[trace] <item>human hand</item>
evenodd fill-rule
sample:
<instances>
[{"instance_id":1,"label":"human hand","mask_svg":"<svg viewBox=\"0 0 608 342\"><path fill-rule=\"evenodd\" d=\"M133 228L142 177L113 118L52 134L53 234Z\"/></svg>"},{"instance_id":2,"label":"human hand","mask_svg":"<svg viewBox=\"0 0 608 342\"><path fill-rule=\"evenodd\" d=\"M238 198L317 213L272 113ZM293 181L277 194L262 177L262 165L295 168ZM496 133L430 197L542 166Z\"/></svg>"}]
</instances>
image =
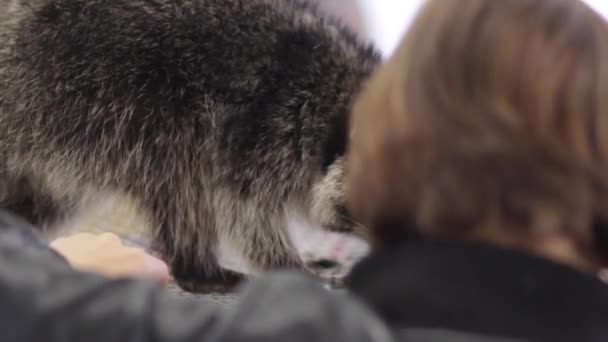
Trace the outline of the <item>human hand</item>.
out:
<instances>
[{"instance_id":1,"label":"human hand","mask_svg":"<svg viewBox=\"0 0 608 342\"><path fill-rule=\"evenodd\" d=\"M71 265L77 270L97 273L109 277L128 277L145 278L165 284L171 279L167 265L159 259L147 253L143 249L124 245L117 235L109 233L100 234L80 233L72 236L60 238L51 242L50 246L66 258Z\"/></svg>"}]
</instances>

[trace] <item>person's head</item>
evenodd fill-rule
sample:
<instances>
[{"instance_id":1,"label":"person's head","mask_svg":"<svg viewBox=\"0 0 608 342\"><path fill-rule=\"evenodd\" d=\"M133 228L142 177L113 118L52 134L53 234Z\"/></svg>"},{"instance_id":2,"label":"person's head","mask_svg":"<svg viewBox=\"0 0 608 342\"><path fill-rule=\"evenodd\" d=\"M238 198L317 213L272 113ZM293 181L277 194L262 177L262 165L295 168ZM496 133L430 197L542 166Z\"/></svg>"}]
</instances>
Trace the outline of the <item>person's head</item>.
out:
<instances>
[{"instance_id":1,"label":"person's head","mask_svg":"<svg viewBox=\"0 0 608 342\"><path fill-rule=\"evenodd\" d=\"M354 218L369 229L373 243L380 246L402 241L416 235L434 238L483 240L532 251L582 268L596 269L608 253L603 222L608 222L608 28L602 18L578 0L429 0L395 54L375 75L359 98L353 111L348 152L347 182L349 209Z\"/></svg>"}]
</instances>

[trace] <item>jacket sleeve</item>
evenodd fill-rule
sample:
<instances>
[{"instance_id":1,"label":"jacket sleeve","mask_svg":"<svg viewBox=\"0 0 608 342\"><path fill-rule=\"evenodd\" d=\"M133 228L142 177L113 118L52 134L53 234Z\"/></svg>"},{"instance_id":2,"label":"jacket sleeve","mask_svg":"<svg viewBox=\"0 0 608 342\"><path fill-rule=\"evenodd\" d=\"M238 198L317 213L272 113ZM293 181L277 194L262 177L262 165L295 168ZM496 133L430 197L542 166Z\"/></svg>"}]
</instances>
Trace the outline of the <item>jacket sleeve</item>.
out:
<instances>
[{"instance_id":1,"label":"jacket sleeve","mask_svg":"<svg viewBox=\"0 0 608 342\"><path fill-rule=\"evenodd\" d=\"M111 280L94 275L74 271L62 258L37 239L35 230L20 220L6 213L0 213L0 341L53 342L57 341L122 342L154 341L158 342L285 341L295 342L302 341L391 341L391 337L383 324L365 308L348 296L330 293L305 276L288 273L280 273L263 277L244 288L239 301L233 306L227 307L202 299L198 300L174 295L149 282L125 279Z\"/></svg>"}]
</instances>

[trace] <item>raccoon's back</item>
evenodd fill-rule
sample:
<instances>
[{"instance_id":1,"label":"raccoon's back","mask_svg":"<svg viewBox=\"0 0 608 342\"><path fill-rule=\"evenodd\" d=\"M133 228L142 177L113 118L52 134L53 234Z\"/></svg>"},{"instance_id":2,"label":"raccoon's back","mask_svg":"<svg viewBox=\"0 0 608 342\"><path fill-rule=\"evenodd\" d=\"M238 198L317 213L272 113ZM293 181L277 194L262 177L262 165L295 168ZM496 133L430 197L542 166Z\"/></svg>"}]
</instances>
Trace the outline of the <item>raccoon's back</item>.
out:
<instances>
[{"instance_id":1,"label":"raccoon's back","mask_svg":"<svg viewBox=\"0 0 608 342\"><path fill-rule=\"evenodd\" d=\"M350 96L378 60L374 51L356 41L355 37L334 24L319 18L315 10L299 0L38 0L35 7L19 10L19 20L1 27L0 40L0 135L5 147L37 154L36 158L57 156L57 151L68 151L81 162L103 161L108 167L129 169L123 163L128 154L150 154L168 163L179 158L189 158L194 162L213 154L226 162L248 165L261 160L267 168L280 164L282 158L300 159L318 153L319 145L329 133L331 123L337 115L345 115ZM194 155L193 150L200 152L206 148L205 155ZM269 158L270 152L279 158Z\"/></svg>"},{"instance_id":2,"label":"raccoon's back","mask_svg":"<svg viewBox=\"0 0 608 342\"><path fill-rule=\"evenodd\" d=\"M30 122L42 121L61 127L69 127L81 123L100 127L86 127L94 132L103 127L118 126L117 119L126 120L138 127L175 127L177 120L191 126L193 117L202 112L199 107L203 101L211 99L215 102L246 104L261 90L261 77L272 68L272 47L267 40L285 18L281 18L280 11L271 8L267 1L151 1L113 0L104 1L74 0L52 0L26 14L10 35L12 49L3 54L2 68L15 68L3 75L2 101L7 105L11 103L28 104Z\"/></svg>"}]
</instances>

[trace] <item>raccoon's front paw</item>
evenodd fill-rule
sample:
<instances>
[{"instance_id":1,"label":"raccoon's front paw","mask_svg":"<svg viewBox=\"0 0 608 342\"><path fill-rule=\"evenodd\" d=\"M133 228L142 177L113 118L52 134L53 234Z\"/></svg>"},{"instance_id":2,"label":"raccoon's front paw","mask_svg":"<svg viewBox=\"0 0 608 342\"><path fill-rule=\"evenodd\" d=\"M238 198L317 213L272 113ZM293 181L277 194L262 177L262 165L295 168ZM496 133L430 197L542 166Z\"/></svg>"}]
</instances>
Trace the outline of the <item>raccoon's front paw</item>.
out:
<instances>
[{"instance_id":1,"label":"raccoon's front paw","mask_svg":"<svg viewBox=\"0 0 608 342\"><path fill-rule=\"evenodd\" d=\"M176 277L175 281L180 288L186 292L202 294L215 293L227 293L232 292L242 283L247 279L244 274L229 270L221 270L223 271L212 274L200 275L189 277Z\"/></svg>"}]
</instances>

